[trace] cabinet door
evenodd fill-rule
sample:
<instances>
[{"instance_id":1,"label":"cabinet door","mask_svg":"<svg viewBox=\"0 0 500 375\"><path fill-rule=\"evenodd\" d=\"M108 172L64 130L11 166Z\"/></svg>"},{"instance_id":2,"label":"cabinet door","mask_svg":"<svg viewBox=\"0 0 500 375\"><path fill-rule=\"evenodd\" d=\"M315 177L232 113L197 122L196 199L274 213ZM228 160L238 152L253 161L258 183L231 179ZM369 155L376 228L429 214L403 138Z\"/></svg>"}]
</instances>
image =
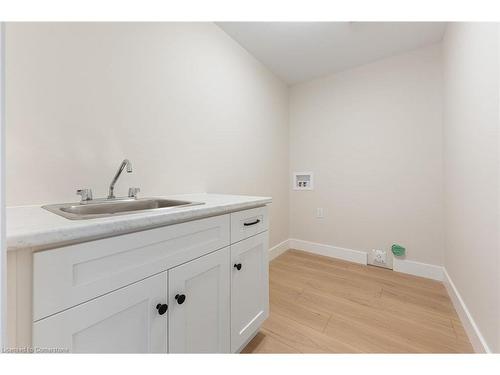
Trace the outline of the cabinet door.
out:
<instances>
[{"instance_id":1,"label":"cabinet door","mask_svg":"<svg viewBox=\"0 0 500 375\"><path fill-rule=\"evenodd\" d=\"M167 274L163 272L105 295L62 312L35 322L33 326L33 347L38 348L59 348L68 350L75 353L163 353L167 351L167 313L159 314L164 311L165 305L160 311L156 306L167 303Z\"/></svg>"},{"instance_id":2,"label":"cabinet door","mask_svg":"<svg viewBox=\"0 0 500 375\"><path fill-rule=\"evenodd\" d=\"M241 346L247 342L260 326L269 314L268 236L267 231L258 235L254 236L235 244L231 245L231 271L232 275L231 286L231 351L235 352L241 349Z\"/></svg>"},{"instance_id":3,"label":"cabinet door","mask_svg":"<svg viewBox=\"0 0 500 375\"><path fill-rule=\"evenodd\" d=\"M230 349L230 324L229 247L227 247L174 268L168 271L169 285L169 353L228 353Z\"/></svg>"}]
</instances>

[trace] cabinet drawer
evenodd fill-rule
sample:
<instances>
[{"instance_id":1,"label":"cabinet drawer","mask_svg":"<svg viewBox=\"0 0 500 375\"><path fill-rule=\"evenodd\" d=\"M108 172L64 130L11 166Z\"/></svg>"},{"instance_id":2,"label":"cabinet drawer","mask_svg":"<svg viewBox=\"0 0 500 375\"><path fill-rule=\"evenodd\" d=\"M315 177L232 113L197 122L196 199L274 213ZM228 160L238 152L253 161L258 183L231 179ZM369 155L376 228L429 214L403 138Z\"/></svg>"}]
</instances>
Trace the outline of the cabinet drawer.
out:
<instances>
[{"instance_id":1,"label":"cabinet drawer","mask_svg":"<svg viewBox=\"0 0 500 375\"><path fill-rule=\"evenodd\" d=\"M33 317L35 321L150 276L229 245L230 230L229 215L218 216L100 240L88 242L71 246L35 253L33 260Z\"/></svg>"},{"instance_id":2,"label":"cabinet drawer","mask_svg":"<svg viewBox=\"0 0 500 375\"><path fill-rule=\"evenodd\" d=\"M231 213L231 243L237 242L254 235L262 232L268 229L268 207L266 206L247 210Z\"/></svg>"}]
</instances>

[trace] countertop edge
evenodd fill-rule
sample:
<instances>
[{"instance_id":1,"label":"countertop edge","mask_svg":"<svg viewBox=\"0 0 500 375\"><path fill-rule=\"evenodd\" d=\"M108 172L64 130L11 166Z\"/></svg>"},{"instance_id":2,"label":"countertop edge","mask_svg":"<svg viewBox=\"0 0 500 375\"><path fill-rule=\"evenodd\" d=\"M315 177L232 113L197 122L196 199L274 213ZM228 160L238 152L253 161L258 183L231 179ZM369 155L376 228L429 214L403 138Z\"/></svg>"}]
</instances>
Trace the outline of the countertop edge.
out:
<instances>
[{"instance_id":1,"label":"countertop edge","mask_svg":"<svg viewBox=\"0 0 500 375\"><path fill-rule=\"evenodd\" d=\"M133 217L134 214L123 216L118 220L94 223L87 228L75 227L58 230L38 232L34 231L28 234L24 234L7 236L7 252L13 252L25 250L36 251L41 251L112 237L181 223L229 213L264 206L272 203L272 198L263 197L252 201L231 203L227 204L211 205L204 207L196 206L191 209L170 212L162 214L154 213L137 217ZM82 234L82 232L90 232L87 234Z\"/></svg>"}]
</instances>

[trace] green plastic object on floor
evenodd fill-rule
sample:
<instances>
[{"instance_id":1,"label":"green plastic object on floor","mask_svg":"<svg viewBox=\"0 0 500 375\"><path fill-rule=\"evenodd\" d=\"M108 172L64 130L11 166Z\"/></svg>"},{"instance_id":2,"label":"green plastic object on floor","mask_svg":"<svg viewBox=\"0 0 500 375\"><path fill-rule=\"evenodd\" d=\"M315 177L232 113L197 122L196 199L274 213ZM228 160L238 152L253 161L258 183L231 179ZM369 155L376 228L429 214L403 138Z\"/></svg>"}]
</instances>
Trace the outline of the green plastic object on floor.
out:
<instances>
[{"instance_id":1,"label":"green plastic object on floor","mask_svg":"<svg viewBox=\"0 0 500 375\"><path fill-rule=\"evenodd\" d=\"M393 254L396 256L404 256L405 254L405 248L402 246L397 244L393 244L391 249Z\"/></svg>"}]
</instances>

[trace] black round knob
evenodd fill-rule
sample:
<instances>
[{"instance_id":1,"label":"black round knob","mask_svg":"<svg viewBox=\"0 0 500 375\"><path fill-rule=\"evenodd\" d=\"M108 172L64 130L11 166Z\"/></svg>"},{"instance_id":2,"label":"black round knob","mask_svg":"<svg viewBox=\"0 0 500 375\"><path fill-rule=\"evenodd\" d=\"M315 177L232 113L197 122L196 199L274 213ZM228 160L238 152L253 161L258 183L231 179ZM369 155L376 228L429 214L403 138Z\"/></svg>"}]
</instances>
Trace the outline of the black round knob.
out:
<instances>
[{"instance_id":1,"label":"black round knob","mask_svg":"<svg viewBox=\"0 0 500 375\"><path fill-rule=\"evenodd\" d=\"M165 313L168 309L168 305L166 304L157 304L156 308L158 311L159 315L161 315L165 314Z\"/></svg>"},{"instance_id":2,"label":"black round knob","mask_svg":"<svg viewBox=\"0 0 500 375\"><path fill-rule=\"evenodd\" d=\"M234 264L234 266L238 271L241 270L242 266L242 264L240 263L236 263L238 264Z\"/></svg>"},{"instance_id":3,"label":"black round knob","mask_svg":"<svg viewBox=\"0 0 500 375\"><path fill-rule=\"evenodd\" d=\"M186 298L187 297L183 294L177 294L175 297L176 300L179 305L184 303L184 302Z\"/></svg>"}]
</instances>

